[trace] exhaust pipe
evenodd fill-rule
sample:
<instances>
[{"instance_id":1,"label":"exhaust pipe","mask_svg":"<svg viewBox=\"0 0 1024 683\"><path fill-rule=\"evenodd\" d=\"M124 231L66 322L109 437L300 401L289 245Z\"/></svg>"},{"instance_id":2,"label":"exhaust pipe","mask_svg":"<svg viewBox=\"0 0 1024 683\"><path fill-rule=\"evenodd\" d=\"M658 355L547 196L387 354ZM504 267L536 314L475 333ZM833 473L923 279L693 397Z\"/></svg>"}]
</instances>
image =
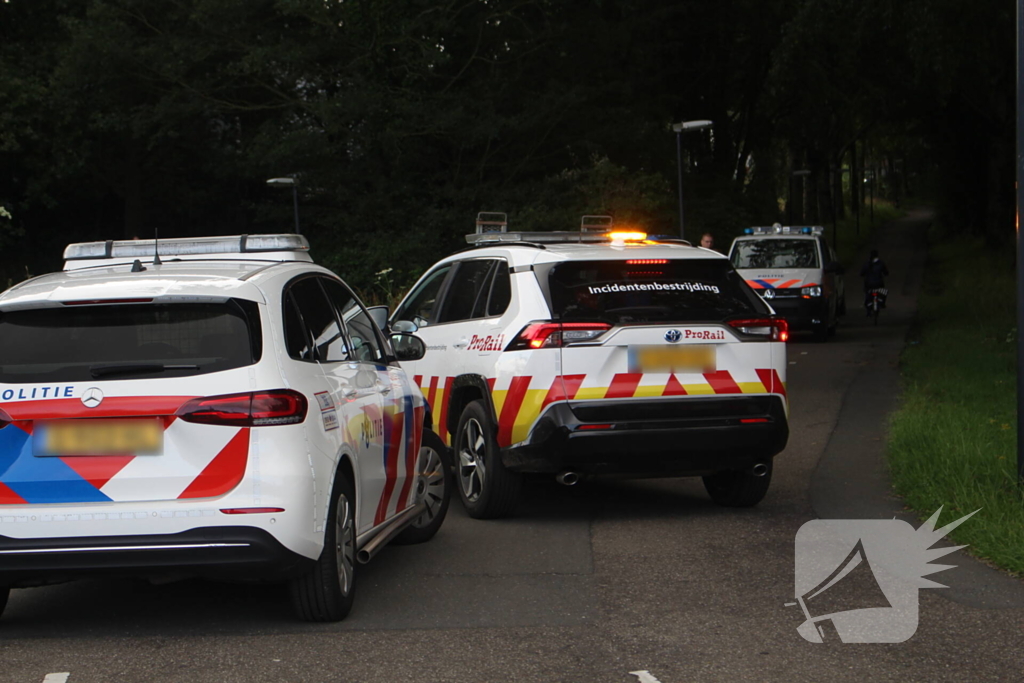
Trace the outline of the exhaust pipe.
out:
<instances>
[{"instance_id":1,"label":"exhaust pipe","mask_svg":"<svg viewBox=\"0 0 1024 683\"><path fill-rule=\"evenodd\" d=\"M573 486L579 482L580 476L575 472L567 471L556 475L555 479L558 483L567 486Z\"/></svg>"},{"instance_id":2,"label":"exhaust pipe","mask_svg":"<svg viewBox=\"0 0 1024 683\"><path fill-rule=\"evenodd\" d=\"M755 464L750 471L754 476L758 477L762 477L768 474L769 469L766 463L761 462Z\"/></svg>"},{"instance_id":3,"label":"exhaust pipe","mask_svg":"<svg viewBox=\"0 0 1024 683\"><path fill-rule=\"evenodd\" d=\"M396 519L383 529L361 548L356 554L356 558L359 563L366 564L391 540L418 518L427 508L426 503L420 503L400 514Z\"/></svg>"}]
</instances>

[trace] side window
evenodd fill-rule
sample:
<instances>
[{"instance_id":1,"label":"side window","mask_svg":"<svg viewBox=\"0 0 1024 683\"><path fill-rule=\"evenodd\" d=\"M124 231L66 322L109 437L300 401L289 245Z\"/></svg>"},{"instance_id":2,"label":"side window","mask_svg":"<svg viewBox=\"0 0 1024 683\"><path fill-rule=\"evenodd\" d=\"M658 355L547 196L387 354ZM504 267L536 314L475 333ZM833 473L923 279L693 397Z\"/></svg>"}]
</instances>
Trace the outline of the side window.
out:
<instances>
[{"instance_id":1,"label":"side window","mask_svg":"<svg viewBox=\"0 0 1024 683\"><path fill-rule=\"evenodd\" d=\"M405 320L415 323L420 328L436 322L436 302L443 284L452 266L447 264L430 273L420 285L407 299L404 305L397 310L394 315L394 320Z\"/></svg>"},{"instance_id":2,"label":"side window","mask_svg":"<svg viewBox=\"0 0 1024 683\"><path fill-rule=\"evenodd\" d=\"M301 360L317 360L325 362L347 361L348 357L345 341L333 310L319 282L319 278L310 277L298 281L289 288L289 292L298 308L298 313L304 324L307 336L311 342L313 349L313 359L307 352L298 356L289 354Z\"/></svg>"},{"instance_id":3,"label":"side window","mask_svg":"<svg viewBox=\"0 0 1024 683\"><path fill-rule=\"evenodd\" d=\"M510 303L511 293L510 274L508 264L503 261L497 261L486 311L488 317L499 316L505 313Z\"/></svg>"},{"instance_id":4,"label":"side window","mask_svg":"<svg viewBox=\"0 0 1024 683\"><path fill-rule=\"evenodd\" d=\"M335 280L324 279L323 283L329 298L339 313L347 331L351 346L351 359L368 362L381 362L383 357L375 326L368 313L355 296L341 283Z\"/></svg>"},{"instance_id":5,"label":"side window","mask_svg":"<svg viewBox=\"0 0 1024 683\"><path fill-rule=\"evenodd\" d=\"M479 295L477 297L469 318L474 319L486 317L486 312L489 296L498 262L494 261L488 271L482 283Z\"/></svg>"},{"instance_id":6,"label":"side window","mask_svg":"<svg viewBox=\"0 0 1024 683\"><path fill-rule=\"evenodd\" d=\"M485 284L490 270L494 263L493 259L477 259L459 263L441 308L438 323L452 322L471 319L478 299L482 294L486 296Z\"/></svg>"},{"instance_id":7,"label":"side window","mask_svg":"<svg viewBox=\"0 0 1024 683\"><path fill-rule=\"evenodd\" d=\"M312 344L298 311L298 307L290 294L286 291L284 299L284 330L286 346L289 356L297 360L314 361Z\"/></svg>"}]
</instances>

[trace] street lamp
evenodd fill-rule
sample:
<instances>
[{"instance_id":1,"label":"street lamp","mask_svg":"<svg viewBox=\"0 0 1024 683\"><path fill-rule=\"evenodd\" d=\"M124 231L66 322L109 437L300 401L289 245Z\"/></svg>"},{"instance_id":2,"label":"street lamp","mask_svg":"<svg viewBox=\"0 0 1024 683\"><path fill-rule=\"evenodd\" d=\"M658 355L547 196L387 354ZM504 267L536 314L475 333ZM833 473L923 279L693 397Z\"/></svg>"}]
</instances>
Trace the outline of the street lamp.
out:
<instances>
[{"instance_id":1,"label":"street lamp","mask_svg":"<svg viewBox=\"0 0 1024 683\"><path fill-rule=\"evenodd\" d=\"M789 196L790 194L788 205L787 204L788 221L791 226L794 224L792 207L793 201L793 177L800 177L802 178L812 173L812 171L807 169L801 169L792 171L790 179ZM804 192L803 180L801 183L801 201L804 193ZM803 220L803 215L802 200L801 203L801 223Z\"/></svg>"},{"instance_id":2,"label":"street lamp","mask_svg":"<svg viewBox=\"0 0 1024 683\"><path fill-rule=\"evenodd\" d=\"M266 180L266 185L274 187L286 187L290 186L292 188L294 212L295 234L301 234L300 230L297 193L298 181L293 177L281 177Z\"/></svg>"},{"instance_id":3,"label":"street lamp","mask_svg":"<svg viewBox=\"0 0 1024 683\"><path fill-rule=\"evenodd\" d=\"M672 124L672 130L676 132L677 152L678 186L679 216L679 224L680 238L685 238L684 227L684 219L682 183L683 176L681 146L681 134L688 131L699 130L711 127L714 123L709 120L695 120Z\"/></svg>"}]
</instances>

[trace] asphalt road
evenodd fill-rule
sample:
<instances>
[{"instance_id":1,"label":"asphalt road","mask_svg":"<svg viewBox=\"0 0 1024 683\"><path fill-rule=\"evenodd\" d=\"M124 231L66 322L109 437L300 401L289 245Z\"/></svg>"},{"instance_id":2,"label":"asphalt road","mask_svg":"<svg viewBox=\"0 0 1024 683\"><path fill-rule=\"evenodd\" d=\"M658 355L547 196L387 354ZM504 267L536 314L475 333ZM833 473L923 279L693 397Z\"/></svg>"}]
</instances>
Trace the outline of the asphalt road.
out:
<instances>
[{"instance_id":1,"label":"asphalt road","mask_svg":"<svg viewBox=\"0 0 1024 683\"><path fill-rule=\"evenodd\" d=\"M892 271L890 305L876 328L859 314L859 278L850 273L850 312L836 337L823 345L797 340L788 347L792 438L777 460L772 490L755 510L729 510L712 505L698 480L588 482L569 489L546 480L531 482L517 518L493 522L471 521L456 502L439 536L423 546L387 548L362 572L355 609L341 625L313 626L293 621L283 589L187 581L158 587L141 582L94 581L15 591L0 624L0 682L34 683L64 672L69 683L124 681L379 681L452 682L533 681L684 683L697 681L1018 681L1024 679L1024 585L958 553L951 562L961 566L931 577L953 588L921 590L918 631L908 642L893 644L808 643L796 631L804 616L794 602L794 539L800 526L816 517L890 519L901 507L888 491L882 459L885 416L898 399L897 355L906 338L921 274L923 212L886 229L879 239Z\"/></svg>"}]
</instances>

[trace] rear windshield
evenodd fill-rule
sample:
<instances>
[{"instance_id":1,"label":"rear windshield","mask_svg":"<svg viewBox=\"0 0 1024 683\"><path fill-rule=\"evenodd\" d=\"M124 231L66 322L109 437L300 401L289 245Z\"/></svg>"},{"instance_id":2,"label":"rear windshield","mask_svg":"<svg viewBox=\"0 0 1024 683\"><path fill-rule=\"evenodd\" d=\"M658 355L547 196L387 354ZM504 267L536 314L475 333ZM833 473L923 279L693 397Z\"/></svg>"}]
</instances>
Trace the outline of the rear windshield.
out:
<instances>
[{"instance_id":1,"label":"rear windshield","mask_svg":"<svg viewBox=\"0 0 1024 683\"><path fill-rule=\"evenodd\" d=\"M189 376L221 371L253 364L259 359L261 352L258 304L235 299L216 303L171 303L68 306L0 312L0 383L62 382Z\"/></svg>"},{"instance_id":2,"label":"rear windshield","mask_svg":"<svg viewBox=\"0 0 1024 683\"><path fill-rule=\"evenodd\" d=\"M669 260L635 259L626 261L576 261L556 264L548 276L553 315L560 320L602 320L615 324L654 322L717 322L736 316L768 313L769 309L725 260Z\"/></svg>"},{"instance_id":3,"label":"rear windshield","mask_svg":"<svg viewBox=\"0 0 1024 683\"><path fill-rule=\"evenodd\" d=\"M735 243L731 256L731 260L734 267L742 269L799 268L820 268L815 239L764 239L739 240Z\"/></svg>"}]
</instances>

